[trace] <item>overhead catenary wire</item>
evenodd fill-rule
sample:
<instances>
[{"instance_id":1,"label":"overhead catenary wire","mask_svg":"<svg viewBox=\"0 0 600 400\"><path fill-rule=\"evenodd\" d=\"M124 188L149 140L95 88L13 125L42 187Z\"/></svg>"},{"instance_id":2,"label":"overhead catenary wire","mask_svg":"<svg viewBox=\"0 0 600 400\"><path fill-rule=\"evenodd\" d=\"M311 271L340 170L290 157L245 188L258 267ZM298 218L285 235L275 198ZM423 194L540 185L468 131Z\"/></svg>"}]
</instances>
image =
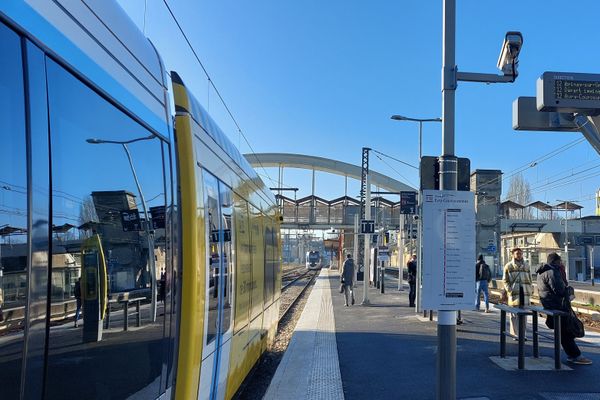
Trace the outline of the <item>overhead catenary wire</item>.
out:
<instances>
[{"instance_id":1,"label":"overhead catenary wire","mask_svg":"<svg viewBox=\"0 0 600 400\"><path fill-rule=\"evenodd\" d=\"M417 187L412 180L410 180L403 175L388 163L377 154L375 154L375 156L390 168L397 174L402 178L413 186L413 187Z\"/></svg>"},{"instance_id":2,"label":"overhead catenary wire","mask_svg":"<svg viewBox=\"0 0 600 400\"><path fill-rule=\"evenodd\" d=\"M172 18L186 42L205 75L211 88L212 87L238 131L238 134L242 136L252 153L256 155L256 153L240 126L215 84L201 60L196 51L171 8L166 0L162 0ZM259 158L256 159L267 176L269 175Z\"/></svg>"},{"instance_id":3,"label":"overhead catenary wire","mask_svg":"<svg viewBox=\"0 0 600 400\"><path fill-rule=\"evenodd\" d=\"M545 154L522 165L497 178L491 180L485 184L481 185L480 190L486 187L497 183L501 180L503 182L512 177L538 165L543 162L558 155L559 154L585 141L585 138L580 138L559 147Z\"/></svg>"},{"instance_id":4,"label":"overhead catenary wire","mask_svg":"<svg viewBox=\"0 0 600 400\"><path fill-rule=\"evenodd\" d=\"M370 149L375 153L391 159L395 161L410 167L415 169L419 171L419 167L406 162L398 159L394 157L379 151L374 149Z\"/></svg>"}]
</instances>

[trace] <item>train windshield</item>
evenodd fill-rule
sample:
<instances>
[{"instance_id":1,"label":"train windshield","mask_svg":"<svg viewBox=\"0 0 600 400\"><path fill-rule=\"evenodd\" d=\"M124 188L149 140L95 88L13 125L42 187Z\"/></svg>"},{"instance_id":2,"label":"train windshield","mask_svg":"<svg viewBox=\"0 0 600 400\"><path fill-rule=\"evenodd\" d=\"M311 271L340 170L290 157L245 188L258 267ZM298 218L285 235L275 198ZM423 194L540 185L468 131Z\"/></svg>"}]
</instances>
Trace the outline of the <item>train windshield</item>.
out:
<instances>
[{"instance_id":1,"label":"train windshield","mask_svg":"<svg viewBox=\"0 0 600 400\"><path fill-rule=\"evenodd\" d=\"M308 258L310 262L315 262L319 261L320 257L320 253L317 251L312 251L308 253Z\"/></svg>"}]
</instances>

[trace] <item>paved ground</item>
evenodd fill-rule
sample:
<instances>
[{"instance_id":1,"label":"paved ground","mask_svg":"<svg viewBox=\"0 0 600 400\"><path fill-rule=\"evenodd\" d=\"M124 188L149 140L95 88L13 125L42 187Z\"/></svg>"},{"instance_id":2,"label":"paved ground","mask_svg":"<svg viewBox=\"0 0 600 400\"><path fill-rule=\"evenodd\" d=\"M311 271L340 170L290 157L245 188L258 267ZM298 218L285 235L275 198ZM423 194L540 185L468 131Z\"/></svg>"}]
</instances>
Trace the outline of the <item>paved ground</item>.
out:
<instances>
[{"instance_id":1,"label":"paved ground","mask_svg":"<svg viewBox=\"0 0 600 400\"><path fill-rule=\"evenodd\" d=\"M396 278L388 277L387 282L388 292L382 296L376 289L370 289L369 294L372 305L366 308L359 305L362 299L362 281L355 292L357 305L345 308L335 271L329 277L334 312L336 336L343 390L345 399L434 399L436 378L436 322L422 322L416 317L413 309L408 308L408 291L398 292ZM463 312L464 324L458 327L457 367L457 395L458 399L487 398L494 400L508 399L533 400L600 399L600 335L590 332L580 346L585 355L595 361L593 366L572 366L572 370L550 371L506 371L492 362L489 358L499 354L499 312L495 310L489 314L474 312ZM542 340L540 350L542 356L553 357L552 344L547 340ZM507 349L509 355L517 355L517 343L508 340ZM531 356L530 340L526 348L526 355ZM567 359L563 352L563 363Z\"/></svg>"}]
</instances>

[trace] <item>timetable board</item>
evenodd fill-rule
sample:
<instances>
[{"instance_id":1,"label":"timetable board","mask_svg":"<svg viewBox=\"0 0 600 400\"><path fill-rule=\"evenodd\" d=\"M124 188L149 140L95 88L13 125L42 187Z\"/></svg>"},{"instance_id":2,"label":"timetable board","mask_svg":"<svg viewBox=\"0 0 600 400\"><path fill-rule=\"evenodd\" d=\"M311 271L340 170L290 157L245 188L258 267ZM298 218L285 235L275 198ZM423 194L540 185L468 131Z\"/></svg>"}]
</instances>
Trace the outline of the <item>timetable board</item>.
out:
<instances>
[{"instance_id":1,"label":"timetable board","mask_svg":"<svg viewBox=\"0 0 600 400\"><path fill-rule=\"evenodd\" d=\"M466 191L444 191L424 190L423 195L423 287L422 308L433 310L451 310L474 309L476 294L475 277L475 264L476 260L475 247L476 240L475 233L475 220L474 193Z\"/></svg>"}]
</instances>

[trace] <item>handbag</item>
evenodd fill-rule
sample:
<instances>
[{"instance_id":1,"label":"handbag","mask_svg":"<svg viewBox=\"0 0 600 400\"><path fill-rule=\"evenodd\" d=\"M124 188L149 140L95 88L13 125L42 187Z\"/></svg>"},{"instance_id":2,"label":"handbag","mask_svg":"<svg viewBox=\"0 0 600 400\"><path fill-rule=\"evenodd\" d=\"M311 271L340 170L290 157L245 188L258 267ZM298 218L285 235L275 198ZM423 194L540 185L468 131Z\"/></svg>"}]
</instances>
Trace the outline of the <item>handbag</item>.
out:
<instances>
[{"instance_id":1,"label":"handbag","mask_svg":"<svg viewBox=\"0 0 600 400\"><path fill-rule=\"evenodd\" d=\"M508 301L508 294L506 290L507 289L502 289L501 291L500 300L499 298L499 303L506 304Z\"/></svg>"},{"instance_id":2,"label":"handbag","mask_svg":"<svg viewBox=\"0 0 600 400\"><path fill-rule=\"evenodd\" d=\"M583 323L577 316L575 312L570 308L569 316L565 317L567 320L565 328L572 335L577 338L581 338L585 336L585 331Z\"/></svg>"},{"instance_id":3,"label":"handbag","mask_svg":"<svg viewBox=\"0 0 600 400\"><path fill-rule=\"evenodd\" d=\"M343 279L339 282L341 282L340 285L340 293L344 293L344 283Z\"/></svg>"}]
</instances>

